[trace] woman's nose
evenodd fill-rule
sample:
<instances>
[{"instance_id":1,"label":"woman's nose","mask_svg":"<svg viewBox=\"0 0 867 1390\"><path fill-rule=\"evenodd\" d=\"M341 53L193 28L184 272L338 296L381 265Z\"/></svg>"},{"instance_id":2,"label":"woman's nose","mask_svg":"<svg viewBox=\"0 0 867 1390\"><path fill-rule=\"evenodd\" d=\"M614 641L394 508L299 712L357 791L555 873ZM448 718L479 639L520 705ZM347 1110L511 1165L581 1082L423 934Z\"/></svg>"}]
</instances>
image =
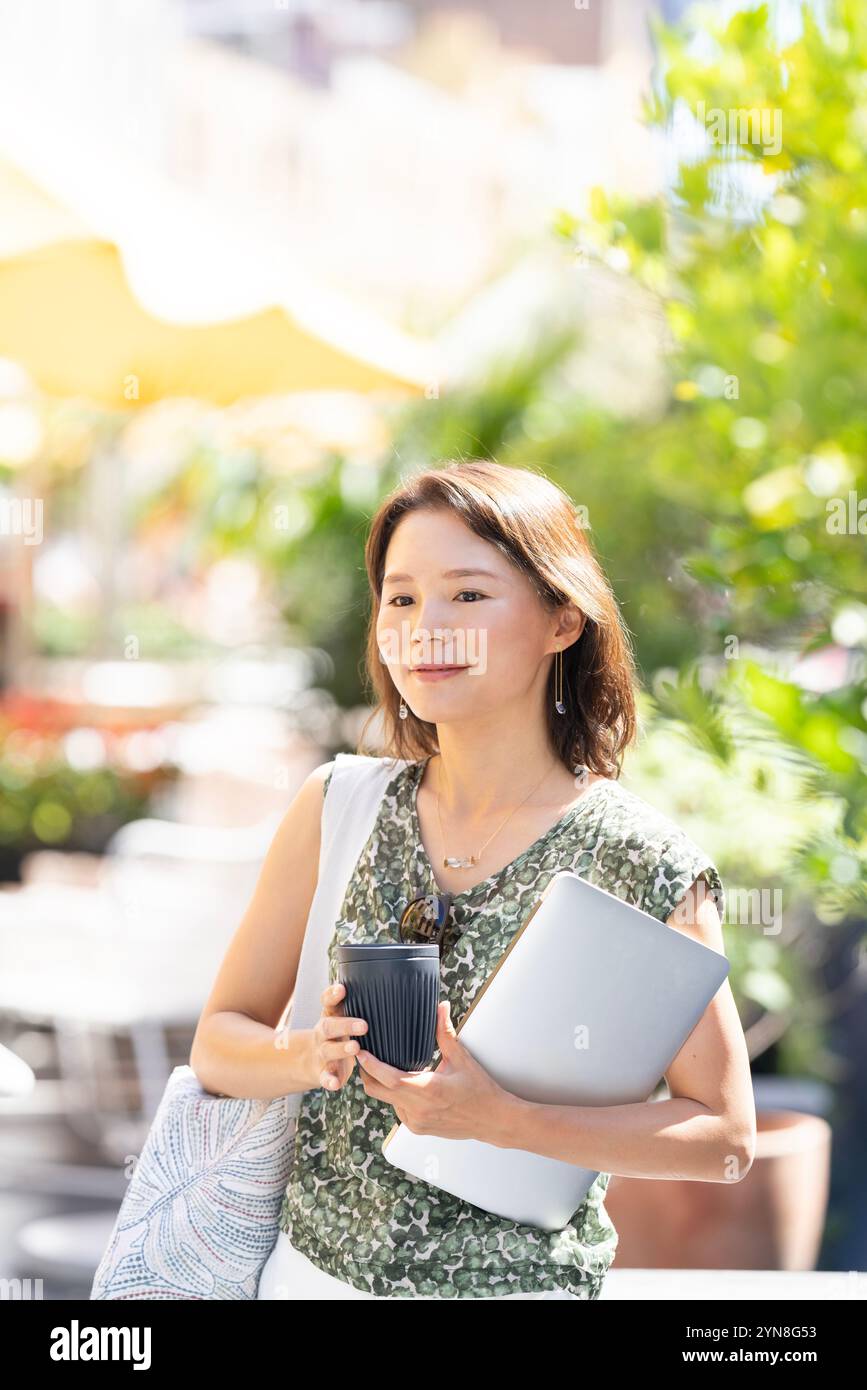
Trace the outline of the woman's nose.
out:
<instances>
[{"instance_id":1,"label":"woman's nose","mask_svg":"<svg viewBox=\"0 0 867 1390\"><path fill-rule=\"evenodd\" d=\"M422 647L434 645L446 645L453 640L453 630L433 622L427 624L420 623L415 625L411 634L411 646L416 647Z\"/></svg>"}]
</instances>

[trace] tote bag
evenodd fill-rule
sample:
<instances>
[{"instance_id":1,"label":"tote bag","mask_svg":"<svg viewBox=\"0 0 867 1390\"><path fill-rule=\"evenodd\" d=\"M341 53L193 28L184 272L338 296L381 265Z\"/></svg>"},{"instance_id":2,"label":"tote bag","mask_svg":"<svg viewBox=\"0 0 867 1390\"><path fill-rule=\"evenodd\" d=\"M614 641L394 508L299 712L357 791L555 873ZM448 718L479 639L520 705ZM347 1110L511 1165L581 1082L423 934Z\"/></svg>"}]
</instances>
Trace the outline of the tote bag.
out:
<instances>
[{"instance_id":1,"label":"tote bag","mask_svg":"<svg viewBox=\"0 0 867 1390\"><path fill-rule=\"evenodd\" d=\"M218 1097L204 1090L190 1066L173 1069L93 1281L90 1300L256 1300L260 1274L276 1242L282 1201L291 1166L294 1135L304 1092L269 1099ZM387 783L406 761L338 753L323 805L318 881L306 925L293 996L278 1026L299 1029L314 1027L322 1012L321 995L329 983L327 948L353 870L373 828Z\"/></svg>"}]
</instances>

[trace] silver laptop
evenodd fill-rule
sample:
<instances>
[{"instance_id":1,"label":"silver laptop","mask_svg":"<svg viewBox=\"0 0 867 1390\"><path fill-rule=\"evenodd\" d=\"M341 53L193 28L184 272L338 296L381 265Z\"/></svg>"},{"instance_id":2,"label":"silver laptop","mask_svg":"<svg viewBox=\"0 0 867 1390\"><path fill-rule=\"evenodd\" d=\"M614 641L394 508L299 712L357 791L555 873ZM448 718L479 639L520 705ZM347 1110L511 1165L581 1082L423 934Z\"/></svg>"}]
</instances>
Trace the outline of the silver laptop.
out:
<instances>
[{"instance_id":1,"label":"silver laptop","mask_svg":"<svg viewBox=\"0 0 867 1390\"><path fill-rule=\"evenodd\" d=\"M457 1028L462 1043L500 1085L524 1099L548 1104L609 1106L647 1100L729 973L728 958L567 870L556 874ZM472 1140L457 1140L416 1134L400 1122L383 1141L382 1153L395 1167L501 1217L549 1231L563 1229L577 1210L599 1173L560 1160Z\"/></svg>"}]
</instances>

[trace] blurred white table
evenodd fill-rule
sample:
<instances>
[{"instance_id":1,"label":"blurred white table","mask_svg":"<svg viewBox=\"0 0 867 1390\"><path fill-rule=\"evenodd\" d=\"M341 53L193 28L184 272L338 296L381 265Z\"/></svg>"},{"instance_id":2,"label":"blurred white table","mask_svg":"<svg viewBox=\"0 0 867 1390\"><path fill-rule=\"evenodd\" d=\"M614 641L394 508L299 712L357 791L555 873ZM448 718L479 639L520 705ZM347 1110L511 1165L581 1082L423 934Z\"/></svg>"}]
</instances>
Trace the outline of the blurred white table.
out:
<instances>
[{"instance_id":1,"label":"blurred white table","mask_svg":"<svg viewBox=\"0 0 867 1390\"><path fill-rule=\"evenodd\" d=\"M35 1075L30 1066L5 1046L0 1045L0 1097L15 1098L27 1095L35 1088Z\"/></svg>"},{"instance_id":2,"label":"blurred white table","mask_svg":"<svg viewBox=\"0 0 867 1390\"><path fill-rule=\"evenodd\" d=\"M126 1026L157 1021L166 1027L195 1023L250 890L250 877L240 873L240 895L231 901L217 874L179 872L169 877L143 864L127 872L123 892L64 884L36 884L0 890L0 1010L32 1019L80 1021L93 1026Z\"/></svg>"}]
</instances>

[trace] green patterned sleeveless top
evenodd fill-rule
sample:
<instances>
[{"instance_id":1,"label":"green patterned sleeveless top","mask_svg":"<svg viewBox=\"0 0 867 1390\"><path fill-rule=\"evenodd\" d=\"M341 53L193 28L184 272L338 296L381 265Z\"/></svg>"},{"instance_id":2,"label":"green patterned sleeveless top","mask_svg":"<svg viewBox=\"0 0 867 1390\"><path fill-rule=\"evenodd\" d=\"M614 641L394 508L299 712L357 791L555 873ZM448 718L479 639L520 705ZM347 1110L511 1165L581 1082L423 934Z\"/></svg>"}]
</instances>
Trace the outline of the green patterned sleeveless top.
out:
<instances>
[{"instance_id":1,"label":"green patterned sleeveless top","mask_svg":"<svg viewBox=\"0 0 867 1390\"><path fill-rule=\"evenodd\" d=\"M392 1106L365 1093L357 1066L339 1092L318 1088L305 1093L295 1135L292 1167L280 1214L280 1226L295 1247L321 1270L379 1297L488 1298L509 1293L565 1290L581 1299L597 1299L619 1239L603 1203L611 1173L600 1173L566 1227L553 1233L504 1219L406 1174L386 1161L380 1146L398 1119ZM675 823L616 781L599 780L553 825L511 863L453 900L452 921L462 933L446 950L441 965L441 998L449 1001L455 1028L555 873L567 869L665 921L693 882L703 876L723 918L724 890L714 863ZM352 941L397 940L401 912L412 898L438 889L421 837L415 798L427 759L400 766L388 784L373 829L351 877L329 947L329 980L337 980L335 946Z\"/></svg>"}]
</instances>

